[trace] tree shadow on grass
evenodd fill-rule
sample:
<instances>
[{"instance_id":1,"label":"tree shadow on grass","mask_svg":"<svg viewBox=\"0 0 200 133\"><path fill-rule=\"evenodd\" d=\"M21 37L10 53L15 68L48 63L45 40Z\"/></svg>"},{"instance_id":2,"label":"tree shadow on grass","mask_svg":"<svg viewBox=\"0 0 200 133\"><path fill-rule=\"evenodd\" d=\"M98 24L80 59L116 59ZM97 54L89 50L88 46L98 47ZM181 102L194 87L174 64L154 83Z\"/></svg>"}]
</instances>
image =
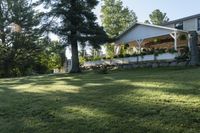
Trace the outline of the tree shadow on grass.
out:
<instances>
[{"instance_id":1,"label":"tree shadow on grass","mask_svg":"<svg viewBox=\"0 0 200 133\"><path fill-rule=\"evenodd\" d=\"M200 116L198 107L180 106L169 102L168 99L150 99L154 96L149 95L145 96L135 92L138 90L144 89L140 86L134 85L134 82L142 82L146 81L151 82L167 82L171 81L165 77L159 79L159 74L153 78L146 76L147 78L141 78L139 73L132 74L120 72L118 77L116 73L105 75L97 75L95 78L93 74L79 75L67 75L43 77L37 81L37 78L24 79L17 81L9 81L0 86L0 129L2 133L13 132L45 132L50 133L61 132L59 133L68 132L131 132L135 133L148 132L152 133L159 132L171 133L186 132L199 132ZM44 87L48 85L52 86L58 83L62 85L69 85L80 88L77 92L68 92L63 90L57 91L49 90L44 93L36 92L23 92L13 88L15 85L30 84L33 86L40 86ZM178 90L170 92L171 88L164 88L160 89L152 87L145 87L146 90L179 94ZM120 80L125 80L128 82L123 82ZM193 93L200 93L198 92L190 92ZM172 81L174 83L173 78Z\"/></svg>"}]
</instances>

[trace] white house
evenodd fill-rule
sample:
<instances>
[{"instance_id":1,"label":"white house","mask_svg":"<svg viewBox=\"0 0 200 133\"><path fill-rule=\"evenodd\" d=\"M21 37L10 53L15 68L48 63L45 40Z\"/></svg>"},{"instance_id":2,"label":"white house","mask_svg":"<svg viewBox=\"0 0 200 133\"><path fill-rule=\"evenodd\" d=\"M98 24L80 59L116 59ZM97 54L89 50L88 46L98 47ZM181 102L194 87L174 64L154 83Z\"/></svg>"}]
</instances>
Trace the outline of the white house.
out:
<instances>
[{"instance_id":1,"label":"white house","mask_svg":"<svg viewBox=\"0 0 200 133\"><path fill-rule=\"evenodd\" d=\"M121 44L127 44L132 47L137 47L141 52L142 47L145 47L145 44L152 40L156 38L162 39L167 38L173 38L175 44L171 45L171 48L174 47L174 50L178 50L178 38L181 34L185 34L188 35L188 32L186 31L168 27L160 26L149 24L140 23L136 23L127 30L118 36L115 42L115 44L119 46L119 48ZM162 44L161 42L159 45ZM155 44L154 47L156 47ZM167 43L166 45L168 45ZM165 47L164 45L163 47ZM169 45L168 47L170 47Z\"/></svg>"},{"instance_id":2,"label":"white house","mask_svg":"<svg viewBox=\"0 0 200 133\"><path fill-rule=\"evenodd\" d=\"M190 31L195 31L199 33L200 35L200 14L196 14L198 15L195 15L171 21L160 26L150 24L138 23L135 24L131 26L116 38L115 44L116 46L115 50L116 54L120 54L119 52L122 46L123 45L127 45L130 52L130 54L137 53L141 53L144 51L151 49L164 49L167 51L169 51L173 49L175 51L172 53L167 53L160 55L157 56L156 60L174 60L180 53L183 49L188 48L190 49ZM117 63L124 63L124 62L128 63L142 61L153 61L155 60L155 56L151 55L145 55L136 59L135 57L129 58L124 58L120 60L118 59ZM92 61L92 65L98 64L102 64L109 61L97 61L96 63ZM90 62L85 65L90 66ZM116 63L116 58L114 62Z\"/></svg>"},{"instance_id":3,"label":"white house","mask_svg":"<svg viewBox=\"0 0 200 133\"><path fill-rule=\"evenodd\" d=\"M195 14L197 15L194 15L187 17L171 21L164 24L162 26L174 28L186 31L198 31L196 32L200 33L200 14Z\"/></svg>"},{"instance_id":4,"label":"white house","mask_svg":"<svg viewBox=\"0 0 200 133\"><path fill-rule=\"evenodd\" d=\"M166 23L161 26L152 25L152 24L137 23L133 25L124 32L119 36L118 36L116 41L116 45L120 46L123 43L131 45L134 45L140 49L145 45L145 43L154 38L158 38L169 37L169 34L174 40L174 49L177 50L179 49L179 46L183 46L184 44L186 47L186 42L189 46L188 42L179 41L181 40L179 38L181 34L184 34L188 36L187 40L188 38L189 40L189 36L188 32L191 31L195 31L200 34L200 14L196 14L198 15L195 15L187 17L180 19L174 20ZM169 43L167 44L164 45L169 45ZM161 45L162 43L158 44Z\"/></svg>"}]
</instances>

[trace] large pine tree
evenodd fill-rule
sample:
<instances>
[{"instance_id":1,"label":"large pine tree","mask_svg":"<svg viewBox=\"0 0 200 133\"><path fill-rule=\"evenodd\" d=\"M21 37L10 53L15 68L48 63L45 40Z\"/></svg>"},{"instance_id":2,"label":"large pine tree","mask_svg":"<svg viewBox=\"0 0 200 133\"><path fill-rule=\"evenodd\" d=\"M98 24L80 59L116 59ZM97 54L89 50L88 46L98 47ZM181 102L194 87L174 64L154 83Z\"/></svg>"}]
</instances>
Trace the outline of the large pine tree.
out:
<instances>
[{"instance_id":1,"label":"large pine tree","mask_svg":"<svg viewBox=\"0 0 200 133\"><path fill-rule=\"evenodd\" d=\"M97 24L96 19L97 19L95 15L92 11L98 3L98 1L96 0L44 0L40 0L45 4L46 8L47 6L51 7L51 11L49 13L51 17L49 18L57 18L57 22L59 22L58 26L54 26L52 31L56 32L67 44L71 46L72 58L72 68L70 72L72 73L76 73L80 72L79 61L78 48L78 44L81 43L88 43L91 45L97 45L105 41L107 37L102 27L101 27Z\"/></svg>"},{"instance_id":2,"label":"large pine tree","mask_svg":"<svg viewBox=\"0 0 200 133\"><path fill-rule=\"evenodd\" d=\"M0 66L3 71L1 73L0 71L0 75L8 77L11 76L18 76L25 75L26 72L31 68L33 63L36 59L35 59L38 53L39 48L37 45L37 40L38 40L40 36L40 32L38 30L37 26L39 25L40 21L40 17L36 13L33 8L32 3L28 0L2 0L0 3L0 20L3 20L0 22L1 30L1 35L0 35L2 42L0 45L0 47L4 49L0 51L0 60L1 58Z\"/></svg>"}]
</instances>

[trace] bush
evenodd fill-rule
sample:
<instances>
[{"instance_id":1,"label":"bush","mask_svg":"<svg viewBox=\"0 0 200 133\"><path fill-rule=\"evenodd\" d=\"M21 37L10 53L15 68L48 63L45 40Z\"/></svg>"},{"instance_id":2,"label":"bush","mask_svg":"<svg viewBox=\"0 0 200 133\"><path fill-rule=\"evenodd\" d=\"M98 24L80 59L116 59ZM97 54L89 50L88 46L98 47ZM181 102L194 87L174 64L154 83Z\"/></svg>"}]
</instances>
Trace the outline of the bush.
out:
<instances>
[{"instance_id":1,"label":"bush","mask_svg":"<svg viewBox=\"0 0 200 133\"><path fill-rule=\"evenodd\" d=\"M135 53L130 56L132 57L137 57L139 55Z\"/></svg>"},{"instance_id":2,"label":"bush","mask_svg":"<svg viewBox=\"0 0 200 133\"><path fill-rule=\"evenodd\" d=\"M80 56L79 59L80 65L82 65L86 62L86 58L82 56Z\"/></svg>"},{"instance_id":3,"label":"bush","mask_svg":"<svg viewBox=\"0 0 200 133\"><path fill-rule=\"evenodd\" d=\"M175 58L178 62L183 61L187 61L189 58L189 56L187 55L181 55Z\"/></svg>"},{"instance_id":4,"label":"bush","mask_svg":"<svg viewBox=\"0 0 200 133\"><path fill-rule=\"evenodd\" d=\"M13 68L11 71L11 75L14 77L19 77L23 75L19 68Z\"/></svg>"},{"instance_id":5,"label":"bush","mask_svg":"<svg viewBox=\"0 0 200 133\"><path fill-rule=\"evenodd\" d=\"M130 57L132 55L128 54L125 54L125 57Z\"/></svg>"},{"instance_id":6,"label":"bush","mask_svg":"<svg viewBox=\"0 0 200 133\"><path fill-rule=\"evenodd\" d=\"M182 35L178 38L181 40L187 40L187 36L183 34L184 35Z\"/></svg>"},{"instance_id":7,"label":"bush","mask_svg":"<svg viewBox=\"0 0 200 133\"><path fill-rule=\"evenodd\" d=\"M124 58L124 54L120 54L119 53L118 58Z\"/></svg>"},{"instance_id":8,"label":"bush","mask_svg":"<svg viewBox=\"0 0 200 133\"><path fill-rule=\"evenodd\" d=\"M100 65L98 66L93 66L92 69L94 72L101 74L108 74L111 68L110 66L106 65Z\"/></svg>"},{"instance_id":9,"label":"bush","mask_svg":"<svg viewBox=\"0 0 200 133\"><path fill-rule=\"evenodd\" d=\"M169 48L167 52L172 53L176 53L177 51L173 48L170 49Z\"/></svg>"},{"instance_id":10,"label":"bush","mask_svg":"<svg viewBox=\"0 0 200 133\"><path fill-rule=\"evenodd\" d=\"M185 47L180 50L181 55L177 57L176 58L177 61L185 61L189 59L189 53L190 55L189 48L187 47Z\"/></svg>"}]
</instances>

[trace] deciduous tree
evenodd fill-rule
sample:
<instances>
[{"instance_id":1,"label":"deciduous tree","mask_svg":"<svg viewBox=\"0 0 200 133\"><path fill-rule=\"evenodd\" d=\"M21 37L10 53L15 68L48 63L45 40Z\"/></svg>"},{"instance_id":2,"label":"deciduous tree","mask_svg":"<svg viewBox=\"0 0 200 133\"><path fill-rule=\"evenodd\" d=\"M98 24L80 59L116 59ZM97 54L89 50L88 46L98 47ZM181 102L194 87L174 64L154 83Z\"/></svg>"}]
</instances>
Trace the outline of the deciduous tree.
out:
<instances>
[{"instance_id":1,"label":"deciduous tree","mask_svg":"<svg viewBox=\"0 0 200 133\"><path fill-rule=\"evenodd\" d=\"M105 29L105 30L110 37L114 37L118 36L121 32L125 31L129 26L137 22L137 18L135 13L131 10L130 10L126 7L123 6L123 2L120 0L103 0L103 5L101 11L101 16L102 24Z\"/></svg>"}]
</instances>

